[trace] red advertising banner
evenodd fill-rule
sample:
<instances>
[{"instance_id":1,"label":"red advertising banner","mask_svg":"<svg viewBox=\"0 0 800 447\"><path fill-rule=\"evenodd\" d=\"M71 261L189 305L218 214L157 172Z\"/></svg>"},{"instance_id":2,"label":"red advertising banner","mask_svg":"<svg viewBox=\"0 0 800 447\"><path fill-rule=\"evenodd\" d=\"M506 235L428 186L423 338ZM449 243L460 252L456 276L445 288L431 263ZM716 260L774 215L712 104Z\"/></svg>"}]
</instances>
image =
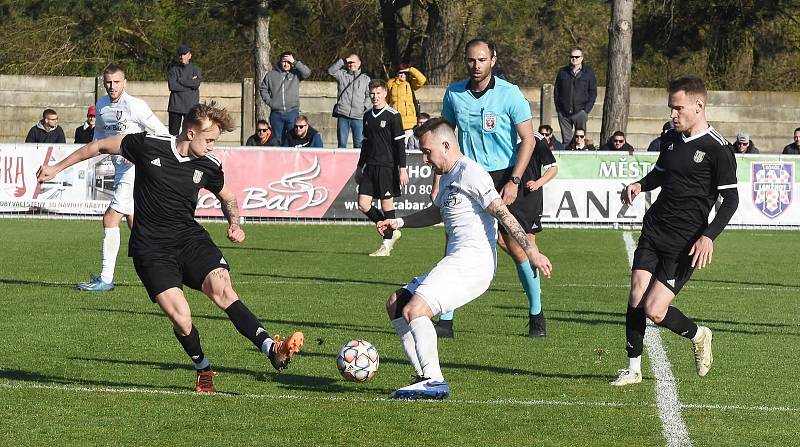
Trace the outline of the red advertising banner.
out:
<instances>
[{"instance_id":1,"label":"red advertising banner","mask_svg":"<svg viewBox=\"0 0 800 447\"><path fill-rule=\"evenodd\" d=\"M358 161L359 152L355 150L298 150L284 149L266 150L262 148L258 150L230 149L215 152L216 156L221 159L225 176L226 185L236 193L241 215L245 217L290 218L323 218L352 176ZM222 216L219 203L212 193L202 190L198 200L196 216Z\"/></svg>"}]
</instances>

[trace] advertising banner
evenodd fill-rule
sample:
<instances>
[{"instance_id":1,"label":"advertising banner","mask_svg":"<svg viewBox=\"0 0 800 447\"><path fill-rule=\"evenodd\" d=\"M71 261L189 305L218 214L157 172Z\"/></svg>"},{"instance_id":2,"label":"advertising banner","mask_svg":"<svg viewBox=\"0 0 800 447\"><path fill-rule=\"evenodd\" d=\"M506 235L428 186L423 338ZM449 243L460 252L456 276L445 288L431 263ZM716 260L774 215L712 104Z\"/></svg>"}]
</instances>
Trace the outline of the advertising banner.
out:
<instances>
[{"instance_id":1,"label":"advertising banner","mask_svg":"<svg viewBox=\"0 0 800 447\"><path fill-rule=\"evenodd\" d=\"M358 190L353 176L360 151L350 149L237 148L216 148L215 153L222 161L228 187L236 192L241 215L250 218L309 219L366 219L358 209ZM624 185L639 179L654 167L657 157L655 153L577 152L557 152L558 176L544 187L543 222L553 224L638 224L660 190L644 193L629 207L622 204L618 196ZM38 212L98 215L104 212L113 193L113 166L108 156L99 156L67 169L50 182L39 186L34 173L43 162L56 163L80 146L68 145L0 144L0 213ZM774 155L737 155L739 207L731 222L736 225L759 226L800 226L800 206L794 204L798 182L795 157ZM401 216L430 206L433 175L431 168L423 164L421 153L407 154L409 184L402 188L402 196L394 201ZM202 190L198 199L197 216L222 216L218 202L211 192Z\"/></svg>"}]
</instances>

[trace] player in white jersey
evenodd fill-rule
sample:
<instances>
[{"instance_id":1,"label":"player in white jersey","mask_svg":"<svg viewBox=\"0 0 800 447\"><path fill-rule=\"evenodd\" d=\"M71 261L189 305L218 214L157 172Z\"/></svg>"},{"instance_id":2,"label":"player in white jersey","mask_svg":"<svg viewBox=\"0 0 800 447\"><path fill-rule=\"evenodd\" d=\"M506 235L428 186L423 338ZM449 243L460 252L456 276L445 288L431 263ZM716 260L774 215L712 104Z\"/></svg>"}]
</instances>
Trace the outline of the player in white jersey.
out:
<instances>
[{"instance_id":1,"label":"player in white jersey","mask_svg":"<svg viewBox=\"0 0 800 447\"><path fill-rule=\"evenodd\" d=\"M98 140L116 135L137 133L145 131L155 134L168 135L168 130L154 114L146 102L125 92L127 82L123 67L111 63L104 69L103 76L107 95L99 99L96 105L97 118L94 139ZM117 155L111 157L115 168L114 187L115 191L111 202L103 217L104 236L102 246L102 264L100 276L90 275L90 282L77 284L79 289L87 291L107 291L114 288L113 282L116 260L120 244L120 223L124 216L130 229L133 223L134 210L133 203L133 193L135 170L133 165L122 157Z\"/></svg>"},{"instance_id":2,"label":"player in white jersey","mask_svg":"<svg viewBox=\"0 0 800 447\"><path fill-rule=\"evenodd\" d=\"M390 296L387 302L387 311L392 324L400 338L404 352L415 369L416 377L411 385L396 390L390 397L405 399L427 398L441 399L450 395L450 389L443 377L438 358L437 336L431 317L451 311L477 298L487 290L495 274L497 225L498 220L525 252L531 265L549 278L553 265L527 237L525 231L509 211L495 188L492 178L480 165L462 154L452 125L446 119L436 118L430 120L416 131L425 163L431 166L436 174L441 175L439 191L432 206L403 218L383 220L376 224L380 233L405 227L422 227L444 222L448 242L445 257L428 273L417 277Z\"/></svg>"}]
</instances>

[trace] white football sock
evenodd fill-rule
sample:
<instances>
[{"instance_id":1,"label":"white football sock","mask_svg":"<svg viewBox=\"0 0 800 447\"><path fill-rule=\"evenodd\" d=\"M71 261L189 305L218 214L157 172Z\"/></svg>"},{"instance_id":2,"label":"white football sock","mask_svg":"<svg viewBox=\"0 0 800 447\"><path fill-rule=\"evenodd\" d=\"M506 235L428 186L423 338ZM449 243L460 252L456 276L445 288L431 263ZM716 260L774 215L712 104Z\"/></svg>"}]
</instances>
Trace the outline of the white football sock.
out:
<instances>
[{"instance_id":1,"label":"white football sock","mask_svg":"<svg viewBox=\"0 0 800 447\"><path fill-rule=\"evenodd\" d=\"M637 372L641 373L641 356L640 356L632 358L628 357L628 369Z\"/></svg>"},{"instance_id":2,"label":"white football sock","mask_svg":"<svg viewBox=\"0 0 800 447\"><path fill-rule=\"evenodd\" d=\"M435 380L440 381L444 380L439 362L438 353L438 340L434 325L429 317L418 317L410 322L409 326L414 339L418 359L423 372L423 376Z\"/></svg>"},{"instance_id":3,"label":"white football sock","mask_svg":"<svg viewBox=\"0 0 800 447\"><path fill-rule=\"evenodd\" d=\"M423 376L423 372L418 359L414 338L409 327L404 318L400 317L391 321L393 327L395 328L396 332L400 338L402 348L407 358L411 362L417 376Z\"/></svg>"},{"instance_id":4,"label":"white football sock","mask_svg":"<svg viewBox=\"0 0 800 447\"><path fill-rule=\"evenodd\" d=\"M705 335L705 333L701 330L702 328L703 327L698 325L698 327L695 335L691 340L696 343L702 340Z\"/></svg>"},{"instance_id":5,"label":"white football sock","mask_svg":"<svg viewBox=\"0 0 800 447\"><path fill-rule=\"evenodd\" d=\"M104 228L104 237L102 247L102 263L101 280L106 283L113 283L116 260L119 251L120 241L120 231L119 227L113 227L111 228Z\"/></svg>"}]
</instances>

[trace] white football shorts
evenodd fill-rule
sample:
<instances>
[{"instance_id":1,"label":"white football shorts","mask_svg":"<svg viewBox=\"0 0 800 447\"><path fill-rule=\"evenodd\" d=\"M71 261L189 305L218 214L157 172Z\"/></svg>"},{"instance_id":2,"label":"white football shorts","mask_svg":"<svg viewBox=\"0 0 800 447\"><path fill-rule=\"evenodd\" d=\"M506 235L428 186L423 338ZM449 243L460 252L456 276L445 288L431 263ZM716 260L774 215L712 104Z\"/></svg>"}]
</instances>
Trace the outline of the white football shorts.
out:
<instances>
[{"instance_id":1,"label":"white football shorts","mask_svg":"<svg viewBox=\"0 0 800 447\"><path fill-rule=\"evenodd\" d=\"M494 276L496 267L495 257L490 251L476 252L462 252L455 255L449 255L442 259L429 273L415 277L412 281L403 287L413 294L419 294L428 305L434 316L452 311L466 304L482 295L489 287Z\"/></svg>"},{"instance_id":2,"label":"white football shorts","mask_svg":"<svg viewBox=\"0 0 800 447\"><path fill-rule=\"evenodd\" d=\"M134 204L133 193L134 185L130 183L122 182L116 185L115 191L109 207L110 208L124 215L134 215Z\"/></svg>"}]
</instances>

